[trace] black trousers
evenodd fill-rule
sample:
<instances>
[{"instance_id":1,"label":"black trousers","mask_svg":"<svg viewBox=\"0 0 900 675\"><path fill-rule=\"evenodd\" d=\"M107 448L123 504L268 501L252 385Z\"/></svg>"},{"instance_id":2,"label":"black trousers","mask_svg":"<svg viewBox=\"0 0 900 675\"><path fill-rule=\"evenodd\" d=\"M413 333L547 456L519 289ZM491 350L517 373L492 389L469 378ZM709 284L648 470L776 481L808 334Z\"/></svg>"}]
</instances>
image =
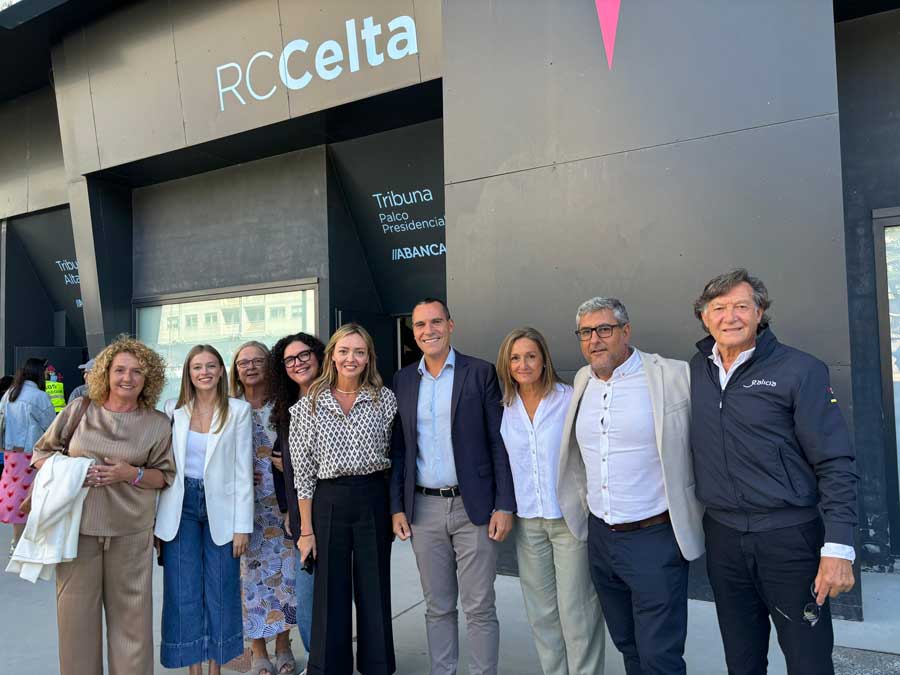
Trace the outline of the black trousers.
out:
<instances>
[{"instance_id":1,"label":"black trousers","mask_svg":"<svg viewBox=\"0 0 900 675\"><path fill-rule=\"evenodd\" d=\"M833 633L829 602L822 607L815 625L804 619L804 608L814 601L811 589L818 570L821 547L824 539L824 525L819 518L803 524L764 532L744 533L720 524L708 516L704 518L708 573L714 595L729 675L766 675L771 618L775 625L779 642L786 660L789 675L833 675Z\"/></svg>"},{"instance_id":2,"label":"black trousers","mask_svg":"<svg viewBox=\"0 0 900 675\"><path fill-rule=\"evenodd\" d=\"M392 629L390 578L390 553L392 534L386 479L382 473L318 481L313 501L313 523L317 546L310 656L308 668L309 675L350 675L354 672L352 646L352 601L356 605L357 670L364 675L388 675L396 671Z\"/></svg>"},{"instance_id":3,"label":"black trousers","mask_svg":"<svg viewBox=\"0 0 900 675\"><path fill-rule=\"evenodd\" d=\"M682 675L687 671L683 656L687 630L687 603L688 563L682 556L670 524L666 523L628 532L612 532L601 520L589 515L588 548L590 571L600 602L611 639L622 654L627 675Z\"/></svg>"}]
</instances>

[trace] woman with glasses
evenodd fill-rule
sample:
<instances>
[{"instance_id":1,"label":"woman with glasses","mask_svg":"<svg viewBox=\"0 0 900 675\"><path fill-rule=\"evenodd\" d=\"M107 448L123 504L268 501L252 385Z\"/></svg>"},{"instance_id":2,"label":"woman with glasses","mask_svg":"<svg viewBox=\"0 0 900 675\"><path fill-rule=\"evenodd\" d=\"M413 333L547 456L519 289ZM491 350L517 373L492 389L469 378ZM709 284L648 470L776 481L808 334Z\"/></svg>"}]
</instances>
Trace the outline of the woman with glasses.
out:
<instances>
[{"instance_id":1,"label":"woman with glasses","mask_svg":"<svg viewBox=\"0 0 900 675\"><path fill-rule=\"evenodd\" d=\"M290 418L289 409L307 394L313 382L319 376L326 346L316 336L301 332L283 337L273 346L268 368L272 409L270 420L277 434L272 456L281 458L282 466L278 467L273 458L273 471L274 485L280 508L284 516L284 528L295 556L296 584L296 621L301 638L308 654L310 649L313 596L313 570L302 571L297 546L301 529L298 501L294 480L294 472L288 445Z\"/></svg>"},{"instance_id":2,"label":"woman with glasses","mask_svg":"<svg viewBox=\"0 0 900 675\"><path fill-rule=\"evenodd\" d=\"M271 417L273 407L268 380L270 352L265 345L254 340L241 345L235 352L230 371L231 396L250 403L253 434L255 498L254 527L246 553L241 557L241 575L243 592L244 638L252 640L251 675L294 675L296 664L290 641L290 629L296 622L295 580L297 569L295 565L296 549L292 542L285 540L278 500L275 491L272 468L282 471L282 457L272 454L277 436ZM275 665L269 660L266 640L275 637Z\"/></svg>"},{"instance_id":3,"label":"woman with glasses","mask_svg":"<svg viewBox=\"0 0 900 675\"><path fill-rule=\"evenodd\" d=\"M190 675L202 675L202 661L209 661L209 675L220 675L221 665L244 653L240 577L240 556L246 552L254 520L253 457L251 410L249 403L229 397L224 361L218 351L210 345L196 345L189 351L184 363L179 400L165 404L172 417L172 442L177 472L174 483L159 496L155 534L162 542L164 593L162 619L161 664L168 668L189 667Z\"/></svg>"},{"instance_id":4,"label":"woman with glasses","mask_svg":"<svg viewBox=\"0 0 900 675\"><path fill-rule=\"evenodd\" d=\"M55 411L50 398L44 390L44 371L46 360L39 358L31 358L16 372L12 385L0 401L0 408L5 416L3 446L3 470L0 485L0 522L13 525L13 536L10 547L11 555L25 527L27 515L19 509L31 489L34 470L30 465L34 443L40 438L55 419Z\"/></svg>"},{"instance_id":5,"label":"woman with glasses","mask_svg":"<svg viewBox=\"0 0 900 675\"><path fill-rule=\"evenodd\" d=\"M390 607L390 552L392 532L387 483L391 429L397 406L393 393L383 385L377 370L373 341L367 331L357 324L345 324L334 333L326 347L322 374L314 382L308 395L292 407L289 443L299 501L301 525L299 547L302 561L316 564L310 672L332 675L351 675L354 671L351 627L353 603L356 608L357 670L366 675L387 675L396 671Z\"/></svg>"},{"instance_id":6,"label":"woman with glasses","mask_svg":"<svg viewBox=\"0 0 900 675\"><path fill-rule=\"evenodd\" d=\"M573 393L572 387L562 383L553 366L546 340L537 330L527 327L514 330L507 335L499 349L497 370L503 393L504 408L500 431L510 459L517 507L516 544L520 578L528 619L531 626L539 659L544 675L592 675L603 672L605 640L601 610L590 576L587 546L572 534L563 518L557 498L559 450L565 419Z\"/></svg>"}]
</instances>

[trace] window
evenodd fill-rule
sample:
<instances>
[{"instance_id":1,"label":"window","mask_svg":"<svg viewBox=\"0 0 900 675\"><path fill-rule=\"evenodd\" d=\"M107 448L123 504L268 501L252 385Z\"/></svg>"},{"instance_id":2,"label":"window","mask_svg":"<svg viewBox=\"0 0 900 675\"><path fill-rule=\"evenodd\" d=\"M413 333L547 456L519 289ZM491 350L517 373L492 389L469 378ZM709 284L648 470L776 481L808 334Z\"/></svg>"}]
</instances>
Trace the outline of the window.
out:
<instances>
[{"instance_id":1,"label":"window","mask_svg":"<svg viewBox=\"0 0 900 675\"><path fill-rule=\"evenodd\" d=\"M211 344L220 352L226 364L230 364L236 348L249 339L258 340L270 346L287 333L297 331L315 333L315 289L303 289L285 292L209 299L173 304L138 307L136 332L139 339L162 355L165 360L167 382L159 401L160 409L168 399L177 397L184 358L197 341ZM287 309L290 305L292 319L296 308L303 320L285 323ZM181 316L188 331L179 331ZM267 317L278 320L270 326L265 322ZM201 316L203 321L202 329L199 325Z\"/></svg>"}]
</instances>

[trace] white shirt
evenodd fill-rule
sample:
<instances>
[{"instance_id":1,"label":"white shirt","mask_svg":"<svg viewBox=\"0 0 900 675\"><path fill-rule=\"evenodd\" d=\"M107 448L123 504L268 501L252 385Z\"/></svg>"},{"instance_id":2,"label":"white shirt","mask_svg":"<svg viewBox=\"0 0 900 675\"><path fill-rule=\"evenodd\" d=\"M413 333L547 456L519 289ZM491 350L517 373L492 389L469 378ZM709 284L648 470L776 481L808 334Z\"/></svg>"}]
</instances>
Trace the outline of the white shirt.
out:
<instances>
[{"instance_id":1,"label":"white shirt","mask_svg":"<svg viewBox=\"0 0 900 675\"><path fill-rule=\"evenodd\" d=\"M656 443L653 412L646 375L639 353L634 349L631 356L613 372L608 381L601 380L592 372L582 399L576 421L576 437L586 469L588 507L594 515L609 524L619 524L639 521L663 513L668 507L661 463Z\"/></svg>"},{"instance_id":2,"label":"white shirt","mask_svg":"<svg viewBox=\"0 0 900 675\"><path fill-rule=\"evenodd\" d=\"M713 346L711 355L709 357L718 368L719 375L719 379L722 390L724 390L732 376L740 366L751 358L755 351L755 346L740 353L727 372L725 372L717 342ZM855 560L855 551L854 547L830 542L826 542L821 549L820 556L840 558L848 560L852 562Z\"/></svg>"},{"instance_id":3,"label":"white shirt","mask_svg":"<svg viewBox=\"0 0 900 675\"><path fill-rule=\"evenodd\" d=\"M532 421L528 415L523 402L517 394L511 406L504 407L500 431L510 460L517 507L517 515L522 518L535 518L556 519L562 517L556 493L559 459L559 451L563 428L573 390L571 386L558 383L539 404Z\"/></svg>"},{"instance_id":4,"label":"white shirt","mask_svg":"<svg viewBox=\"0 0 900 675\"><path fill-rule=\"evenodd\" d=\"M206 452L207 446L207 434L189 430L186 447L184 475L189 478L202 480L204 477Z\"/></svg>"}]
</instances>

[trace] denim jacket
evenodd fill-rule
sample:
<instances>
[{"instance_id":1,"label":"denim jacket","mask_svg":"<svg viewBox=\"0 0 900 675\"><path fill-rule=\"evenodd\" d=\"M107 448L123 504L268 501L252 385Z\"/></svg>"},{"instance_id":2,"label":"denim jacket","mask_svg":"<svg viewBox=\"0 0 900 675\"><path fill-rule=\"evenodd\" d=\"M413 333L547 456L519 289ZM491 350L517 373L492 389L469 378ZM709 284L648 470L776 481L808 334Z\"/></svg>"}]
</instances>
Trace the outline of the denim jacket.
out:
<instances>
[{"instance_id":1,"label":"denim jacket","mask_svg":"<svg viewBox=\"0 0 900 675\"><path fill-rule=\"evenodd\" d=\"M6 409L5 435L3 445L4 449L10 451L14 448L23 448L26 453L31 453L34 445L50 425L55 418L55 410L49 396L30 380L26 380L17 399L11 402L7 392L0 403Z\"/></svg>"}]
</instances>

